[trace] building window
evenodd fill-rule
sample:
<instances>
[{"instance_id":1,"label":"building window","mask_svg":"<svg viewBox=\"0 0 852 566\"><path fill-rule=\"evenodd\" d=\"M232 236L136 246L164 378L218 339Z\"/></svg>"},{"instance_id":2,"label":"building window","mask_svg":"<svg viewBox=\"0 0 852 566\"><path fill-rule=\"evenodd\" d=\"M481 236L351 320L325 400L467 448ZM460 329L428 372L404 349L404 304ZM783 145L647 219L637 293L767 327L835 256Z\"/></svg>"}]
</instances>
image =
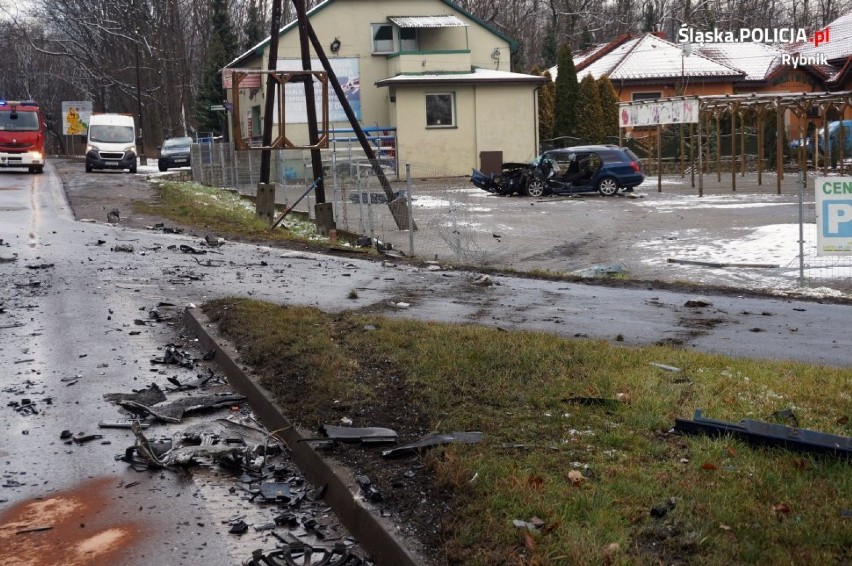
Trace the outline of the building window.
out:
<instances>
[{"instance_id":1,"label":"building window","mask_svg":"<svg viewBox=\"0 0 852 566\"><path fill-rule=\"evenodd\" d=\"M400 51L419 51L417 28L402 28L399 30L400 36Z\"/></svg>"},{"instance_id":2,"label":"building window","mask_svg":"<svg viewBox=\"0 0 852 566\"><path fill-rule=\"evenodd\" d=\"M632 99L634 102L637 101L656 100L662 97L662 92L637 92L632 94Z\"/></svg>"},{"instance_id":3,"label":"building window","mask_svg":"<svg viewBox=\"0 0 852 566\"><path fill-rule=\"evenodd\" d=\"M426 94L426 117L427 127L455 127L455 118L454 97L454 93L440 93L436 94Z\"/></svg>"},{"instance_id":4,"label":"building window","mask_svg":"<svg viewBox=\"0 0 852 566\"><path fill-rule=\"evenodd\" d=\"M395 52L394 43L394 35L393 26L390 24L372 24L372 54L386 54Z\"/></svg>"}]
</instances>

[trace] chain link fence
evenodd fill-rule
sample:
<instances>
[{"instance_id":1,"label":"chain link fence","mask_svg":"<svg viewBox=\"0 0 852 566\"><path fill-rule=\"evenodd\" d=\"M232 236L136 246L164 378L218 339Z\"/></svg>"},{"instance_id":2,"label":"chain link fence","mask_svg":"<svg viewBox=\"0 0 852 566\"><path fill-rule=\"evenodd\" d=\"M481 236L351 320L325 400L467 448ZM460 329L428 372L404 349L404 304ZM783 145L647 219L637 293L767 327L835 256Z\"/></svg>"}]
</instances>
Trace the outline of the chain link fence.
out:
<instances>
[{"instance_id":1,"label":"chain link fence","mask_svg":"<svg viewBox=\"0 0 852 566\"><path fill-rule=\"evenodd\" d=\"M824 172L810 172L800 206L798 173L784 173L779 195L774 171L763 172L760 184L755 172L736 172L736 190L732 190L731 175L704 175L704 197L699 197L692 175L664 174L659 191L655 174L633 192L612 199L598 196L533 198L496 196L474 187L467 177L448 177L445 172L424 163L397 164L388 158L378 161L390 184L386 192L364 154L350 147L322 150L326 202L332 202L337 229L355 235L362 245L377 245L425 260L478 267L555 274L609 274L638 279L678 281L768 289L824 287L852 293L852 258L817 256L813 179ZM234 189L247 196L254 196L259 178L260 152L235 150L222 143L193 145L193 178L200 183ZM313 218L315 197L311 189L310 151L273 151L271 181L276 183L276 203ZM389 200L411 207L414 231L390 212ZM680 258L693 262L687 265L671 261Z\"/></svg>"}]
</instances>

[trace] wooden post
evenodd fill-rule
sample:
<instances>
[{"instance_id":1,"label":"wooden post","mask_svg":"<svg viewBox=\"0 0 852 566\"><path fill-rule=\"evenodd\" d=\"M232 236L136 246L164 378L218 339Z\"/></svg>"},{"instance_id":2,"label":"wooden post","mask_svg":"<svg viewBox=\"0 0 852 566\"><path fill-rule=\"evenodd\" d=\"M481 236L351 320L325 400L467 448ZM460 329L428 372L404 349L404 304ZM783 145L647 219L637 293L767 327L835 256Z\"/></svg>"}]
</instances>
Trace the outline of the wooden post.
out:
<instances>
[{"instance_id":1,"label":"wooden post","mask_svg":"<svg viewBox=\"0 0 852 566\"><path fill-rule=\"evenodd\" d=\"M740 124L741 128L740 133L740 143L741 169L740 173L743 178L745 174L746 164L745 132L745 125L744 114L740 113Z\"/></svg>"},{"instance_id":2,"label":"wooden post","mask_svg":"<svg viewBox=\"0 0 852 566\"><path fill-rule=\"evenodd\" d=\"M721 184L721 146L720 123L720 113L717 109L715 112L716 126L716 148L717 146L716 157L717 182Z\"/></svg>"},{"instance_id":3,"label":"wooden post","mask_svg":"<svg viewBox=\"0 0 852 566\"><path fill-rule=\"evenodd\" d=\"M695 171L694 148L695 141L693 138L693 125L691 122L689 125L689 161L691 176L691 188L695 188ZM699 150L700 153L700 147Z\"/></svg>"},{"instance_id":4,"label":"wooden post","mask_svg":"<svg viewBox=\"0 0 852 566\"><path fill-rule=\"evenodd\" d=\"M657 124L657 158L658 180L658 192L661 192L661 178L662 174L661 171L662 167L661 160L661 125Z\"/></svg>"},{"instance_id":5,"label":"wooden post","mask_svg":"<svg viewBox=\"0 0 852 566\"><path fill-rule=\"evenodd\" d=\"M711 165L711 155L710 148L709 137L711 130L712 117L708 112L706 115L707 122L706 123L706 130L708 141L706 145L706 157L705 168L709 170L709 168ZM705 172L709 172L702 169L702 176Z\"/></svg>"},{"instance_id":6,"label":"wooden post","mask_svg":"<svg viewBox=\"0 0 852 566\"><path fill-rule=\"evenodd\" d=\"M699 197L703 197L703 162L702 158L703 154L701 146L702 140L702 122L700 118L700 112L699 110L698 133L698 137L699 149L698 153L699 165Z\"/></svg>"},{"instance_id":7,"label":"wooden post","mask_svg":"<svg viewBox=\"0 0 852 566\"><path fill-rule=\"evenodd\" d=\"M734 105L730 108L731 122L731 173L732 191L736 192L736 112L736 105Z\"/></svg>"},{"instance_id":8,"label":"wooden post","mask_svg":"<svg viewBox=\"0 0 852 566\"><path fill-rule=\"evenodd\" d=\"M781 184L783 177L783 152L784 132L783 128L784 120L784 109L782 108L778 99L775 100L776 117L776 191L779 196L781 193Z\"/></svg>"},{"instance_id":9,"label":"wooden post","mask_svg":"<svg viewBox=\"0 0 852 566\"><path fill-rule=\"evenodd\" d=\"M823 158L823 175L827 177L828 171L828 163L831 158L831 149L829 143L829 129L828 112L831 108L833 106L829 103L827 107L822 107L823 121L823 135L824 145L823 149L824 153Z\"/></svg>"},{"instance_id":10,"label":"wooden post","mask_svg":"<svg viewBox=\"0 0 852 566\"><path fill-rule=\"evenodd\" d=\"M682 123L679 125L680 139L680 175L682 179L685 175L685 145L683 124Z\"/></svg>"},{"instance_id":11,"label":"wooden post","mask_svg":"<svg viewBox=\"0 0 852 566\"><path fill-rule=\"evenodd\" d=\"M757 160L758 186L762 186L762 178L763 166L762 161L764 153L764 134L763 130L764 126L763 118L765 109L762 105L758 111L757 118L758 137L757 144Z\"/></svg>"}]
</instances>

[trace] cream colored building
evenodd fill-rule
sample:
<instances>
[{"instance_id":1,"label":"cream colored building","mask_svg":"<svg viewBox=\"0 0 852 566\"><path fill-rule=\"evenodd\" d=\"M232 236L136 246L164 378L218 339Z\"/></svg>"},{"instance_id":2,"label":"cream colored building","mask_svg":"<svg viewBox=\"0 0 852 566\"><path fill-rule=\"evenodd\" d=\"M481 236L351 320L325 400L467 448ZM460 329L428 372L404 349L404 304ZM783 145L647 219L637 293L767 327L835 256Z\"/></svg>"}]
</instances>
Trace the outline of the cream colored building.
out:
<instances>
[{"instance_id":1,"label":"cream colored building","mask_svg":"<svg viewBox=\"0 0 852 566\"><path fill-rule=\"evenodd\" d=\"M397 134L391 155L401 164L411 163L414 177L466 175L480 166L480 152L502 152L503 161L525 161L538 154L536 89L546 80L540 77L510 72L513 41L448 0L328 0L308 12L308 18L361 125L372 132ZM260 138L264 106L265 83L252 75L241 83L239 104L242 134L247 140ZM294 143L307 145L307 123L303 97L299 98L299 86L292 86L293 93L285 96L285 136ZM283 28L279 37L277 70L302 69L298 26L295 22ZM231 99L229 72L235 69L267 69L268 39L234 60L225 68L225 84ZM339 139L350 125L330 88L330 128ZM322 65L312 51L312 70L322 70Z\"/></svg>"}]
</instances>

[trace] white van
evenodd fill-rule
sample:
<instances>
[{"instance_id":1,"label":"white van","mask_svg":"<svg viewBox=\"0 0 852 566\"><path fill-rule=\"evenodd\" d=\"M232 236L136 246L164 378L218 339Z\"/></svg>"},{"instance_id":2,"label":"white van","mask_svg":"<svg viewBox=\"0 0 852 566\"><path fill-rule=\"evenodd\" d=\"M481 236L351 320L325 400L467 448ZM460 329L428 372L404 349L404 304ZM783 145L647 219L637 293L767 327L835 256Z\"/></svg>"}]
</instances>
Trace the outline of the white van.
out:
<instances>
[{"instance_id":1,"label":"white van","mask_svg":"<svg viewBox=\"0 0 852 566\"><path fill-rule=\"evenodd\" d=\"M136 173L137 167L136 132L133 116L122 114L92 114L89 121L85 163L85 169L88 174L95 169L128 169L130 173Z\"/></svg>"}]
</instances>

